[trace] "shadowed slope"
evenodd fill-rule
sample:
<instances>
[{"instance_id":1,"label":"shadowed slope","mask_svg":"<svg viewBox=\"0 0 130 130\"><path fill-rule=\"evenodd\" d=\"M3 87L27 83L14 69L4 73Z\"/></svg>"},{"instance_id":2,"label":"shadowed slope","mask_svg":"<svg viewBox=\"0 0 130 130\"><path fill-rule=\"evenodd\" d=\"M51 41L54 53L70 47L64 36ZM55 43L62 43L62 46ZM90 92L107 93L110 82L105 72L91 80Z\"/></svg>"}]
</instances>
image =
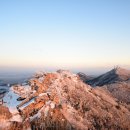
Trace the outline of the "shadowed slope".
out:
<instances>
[{"instance_id":1,"label":"shadowed slope","mask_svg":"<svg viewBox=\"0 0 130 130\"><path fill-rule=\"evenodd\" d=\"M109 84L115 83L119 81L126 81L130 79L130 71L128 70L123 69L123 68L118 67L116 68L115 68L110 71L95 78L91 80L87 81L86 82L91 85L95 87L96 86L101 86Z\"/></svg>"}]
</instances>

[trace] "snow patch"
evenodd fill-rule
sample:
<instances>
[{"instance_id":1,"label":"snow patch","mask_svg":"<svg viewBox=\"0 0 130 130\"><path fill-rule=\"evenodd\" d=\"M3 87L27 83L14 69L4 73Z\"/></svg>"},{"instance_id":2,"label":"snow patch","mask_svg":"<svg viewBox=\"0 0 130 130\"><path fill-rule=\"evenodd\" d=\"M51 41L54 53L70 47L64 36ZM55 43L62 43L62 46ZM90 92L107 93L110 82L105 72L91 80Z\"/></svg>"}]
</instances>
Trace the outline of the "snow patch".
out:
<instances>
[{"instance_id":1,"label":"snow patch","mask_svg":"<svg viewBox=\"0 0 130 130\"><path fill-rule=\"evenodd\" d=\"M9 109L11 113L13 113L17 111L16 108L16 107L20 102L21 104L21 101L17 101L17 100L19 97L19 95L13 92L12 88L10 88L9 92L4 96L3 100L5 103L5 107L6 105Z\"/></svg>"},{"instance_id":2,"label":"snow patch","mask_svg":"<svg viewBox=\"0 0 130 130\"><path fill-rule=\"evenodd\" d=\"M18 114L14 115L10 120L11 121L22 122L22 119L20 115Z\"/></svg>"},{"instance_id":3,"label":"snow patch","mask_svg":"<svg viewBox=\"0 0 130 130\"><path fill-rule=\"evenodd\" d=\"M46 93L43 93L39 94L39 98L40 97L48 94Z\"/></svg>"},{"instance_id":4,"label":"snow patch","mask_svg":"<svg viewBox=\"0 0 130 130\"><path fill-rule=\"evenodd\" d=\"M45 117L49 116L48 115L49 110L49 106L47 106L44 111Z\"/></svg>"},{"instance_id":5,"label":"snow patch","mask_svg":"<svg viewBox=\"0 0 130 130\"><path fill-rule=\"evenodd\" d=\"M55 103L51 102L50 106L53 110L55 107Z\"/></svg>"}]
</instances>

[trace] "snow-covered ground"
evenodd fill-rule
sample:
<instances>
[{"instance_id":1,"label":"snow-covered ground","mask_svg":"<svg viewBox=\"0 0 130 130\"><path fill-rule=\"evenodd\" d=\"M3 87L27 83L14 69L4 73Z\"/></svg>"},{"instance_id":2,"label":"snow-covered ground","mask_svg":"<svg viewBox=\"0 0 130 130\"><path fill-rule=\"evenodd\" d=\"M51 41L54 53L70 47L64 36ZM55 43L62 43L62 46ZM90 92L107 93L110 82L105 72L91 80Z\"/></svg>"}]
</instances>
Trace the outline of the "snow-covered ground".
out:
<instances>
[{"instance_id":1,"label":"snow-covered ground","mask_svg":"<svg viewBox=\"0 0 130 130\"><path fill-rule=\"evenodd\" d=\"M19 87L13 86L10 88L8 93L6 93L3 99L4 103L4 105L8 107L11 113L14 113L14 111L17 111L17 105L18 105L23 101L18 101L16 100L20 97L25 97L25 98L29 97L31 91L31 87L28 85L24 85L26 86L17 86Z\"/></svg>"},{"instance_id":2,"label":"snow-covered ground","mask_svg":"<svg viewBox=\"0 0 130 130\"><path fill-rule=\"evenodd\" d=\"M9 126L10 122L14 121L21 122L22 122L22 117L20 116L18 111L17 110L16 106L21 103L21 101L17 101L17 100L19 97L19 95L14 92L12 86L9 90L9 92L7 92L3 98L4 106L8 107L10 112L12 113L12 118L11 118L7 120L5 120L5 125L4 125L5 127L8 123Z\"/></svg>"},{"instance_id":3,"label":"snow-covered ground","mask_svg":"<svg viewBox=\"0 0 130 130\"><path fill-rule=\"evenodd\" d=\"M13 113L17 111L16 107L19 103L20 104L21 101L17 101L17 100L19 97L19 95L14 92L12 88L10 88L8 94L7 92L3 99L4 103L4 105L8 107L11 113Z\"/></svg>"}]
</instances>

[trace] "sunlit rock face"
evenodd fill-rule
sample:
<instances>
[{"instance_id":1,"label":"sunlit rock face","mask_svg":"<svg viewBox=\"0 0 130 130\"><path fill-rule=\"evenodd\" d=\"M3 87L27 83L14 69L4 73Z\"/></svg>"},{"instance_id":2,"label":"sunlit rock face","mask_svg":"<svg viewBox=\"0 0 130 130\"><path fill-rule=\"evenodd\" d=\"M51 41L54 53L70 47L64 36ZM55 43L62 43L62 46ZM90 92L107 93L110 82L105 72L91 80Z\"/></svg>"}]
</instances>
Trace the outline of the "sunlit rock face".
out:
<instances>
[{"instance_id":1,"label":"sunlit rock face","mask_svg":"<svg viewBox=\"0 0 130 130\"><path fill-rule=\"evenodd\" d=\"M5 121L9 120L12 116L12 115L7 107L3 106L0 106L0 130L4 130L6 128L10 126L10 123Z\"/></svg>"},{"instance_id":2,"label":"sunlit rock face","mask_svg":"<svg viewBox=\"0 0 130 130\"><path fill-rule=\"evenodd\" d=\"M35 130L39 129L42 130L46 129L65 130L75 129L76 130L85 130L89 129L93 130L102 129L100 130L111 129L117 130L120 129L130 129L130 124L129 126L130 118L130 112L128 108L124 103L119 103L118 99L113 96L109 91L104 88L96 87L98 88L93 88L89 85L85 84L82 80L80 80L79 76L68 71L62 70L58 70L57 72L49 73L42 73L38 74L33 78L29 81L28 85L21 86L19 85L12 87L10 91L4 98L4 102L8 102L5 105L8 107L11 114L10 118L5 120L7 123L10 122L10 127L6 127L10 130L14 127L16 129L20 128L20 130L32 129ZM26 98L22 100L18 100L19 97ZM9 97L11 102L8 101ZM12 96L11 98L10 93Z\"/></svg>"}]
</instances>

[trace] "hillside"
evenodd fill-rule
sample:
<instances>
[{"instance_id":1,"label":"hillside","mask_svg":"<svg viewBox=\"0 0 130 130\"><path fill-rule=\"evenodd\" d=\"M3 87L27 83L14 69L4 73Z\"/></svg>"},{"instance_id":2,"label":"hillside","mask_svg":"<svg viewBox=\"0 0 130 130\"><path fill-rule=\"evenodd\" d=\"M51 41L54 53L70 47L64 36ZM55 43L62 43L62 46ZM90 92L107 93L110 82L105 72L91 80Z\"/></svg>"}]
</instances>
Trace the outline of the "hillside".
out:
<instances>
[{"instance_id":1,"label":"hillside","mask_svg":"<svg viewBox=\"0 0 130 130\"><path fill-rule=\"evenodd\" d=\"M115 98L108 92L104 89L100 88L92 88L91 86L87 85L81 81L78 75L73 74L68 71L59 70L59 71L52 73L44 73L36 76L29 81L28 85L21 86L17 85L11 87L9 93L6 94L4 98L4 102L6 102L5 106L9 109L10 117L3 119L2 115L0 115L0 120L4 120L4 124L9 124L1 127L2 130L16 130L20 127L20 130L27 130L34 129L32 130L41 129L45 129L49 130L53 128L55 130L61 129L63 130L67 130L71 129L76 130L94 130L101 129L99 130L110 129L119 130L130 129L130 124L129 126L130 118L130 112L128 108L123 103L119 103L117 99Z\"/></svg>"},{"instance_id":2,"label":"hillside","mask_svg":"<svg viewBox=\"0 0 130 130\"><path fill-rule=\"evenodd\" d=\"M85 74L81 72L77 73L77 74L83 82L86 82L94 78L95 77L91 76Z\"/></svg>"}]
</instances>

